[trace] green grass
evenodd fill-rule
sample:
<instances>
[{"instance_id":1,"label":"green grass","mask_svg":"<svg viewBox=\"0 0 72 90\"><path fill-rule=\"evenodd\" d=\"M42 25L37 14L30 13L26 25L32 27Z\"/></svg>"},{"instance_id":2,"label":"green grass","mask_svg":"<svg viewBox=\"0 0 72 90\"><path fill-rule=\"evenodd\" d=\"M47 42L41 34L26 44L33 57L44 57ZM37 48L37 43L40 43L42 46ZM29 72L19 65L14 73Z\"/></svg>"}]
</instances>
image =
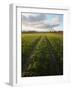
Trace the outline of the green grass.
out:
<instances>
[{"instance_id":1,"label":"green grass","mask_svg":"<svg viewBox=\"0 0 72 90\"><path fill-rule=\"evenodd\" d=\"M23 33L22 31L21 44L22 46L21 47L22 55L21 53L22 57L22 77L38 76L44 76L59 75L63 75L63 33L58 32L56 33L57 32L51 33L53 32L45 33Z\"/></svg>"}]
</instances>

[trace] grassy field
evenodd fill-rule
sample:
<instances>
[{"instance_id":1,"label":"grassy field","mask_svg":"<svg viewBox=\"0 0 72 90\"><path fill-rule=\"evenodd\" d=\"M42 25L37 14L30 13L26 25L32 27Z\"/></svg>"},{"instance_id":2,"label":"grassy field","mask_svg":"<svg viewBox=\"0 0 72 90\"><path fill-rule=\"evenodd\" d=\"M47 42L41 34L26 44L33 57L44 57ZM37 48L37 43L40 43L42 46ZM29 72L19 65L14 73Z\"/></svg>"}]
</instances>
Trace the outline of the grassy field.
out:
<instances>
[{"instance_id":1,"label":"grassy field","mask_svg":"<svg viewBox=\"0 0 72 90\"><path fill-rule=\"evenodd\" d=\"M58 32L56 32L52 33L54 32L44 33L23 33L22 31L21 43L22 47L21 45L22 59L22 71L21 76L24 77L39 76L46 76L59 75L63 75L63 33L61 32L62 33Z\"/></svg>"}]
</instances>

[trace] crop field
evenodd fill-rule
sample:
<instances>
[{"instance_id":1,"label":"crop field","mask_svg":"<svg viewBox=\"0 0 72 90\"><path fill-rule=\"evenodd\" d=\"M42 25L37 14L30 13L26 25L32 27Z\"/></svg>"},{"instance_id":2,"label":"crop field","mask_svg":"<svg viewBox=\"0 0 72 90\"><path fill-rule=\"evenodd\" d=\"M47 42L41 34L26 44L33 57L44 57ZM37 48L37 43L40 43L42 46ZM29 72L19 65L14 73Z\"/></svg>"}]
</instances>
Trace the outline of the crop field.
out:
<instances>
[{"instance_id":1,"label":"crop field","mask_svg":"<svg viewBox=\"0 0 72 90\"><path fill-rule=\"evenodd\" d=\"M40 76L48 76L59 75L63 75L63 32L55 32L39 33L26 33L22 32L21 39L21 49L22 63L21 72L22 70L21 76L24 77Z\"/></svg>"}]
</instances>

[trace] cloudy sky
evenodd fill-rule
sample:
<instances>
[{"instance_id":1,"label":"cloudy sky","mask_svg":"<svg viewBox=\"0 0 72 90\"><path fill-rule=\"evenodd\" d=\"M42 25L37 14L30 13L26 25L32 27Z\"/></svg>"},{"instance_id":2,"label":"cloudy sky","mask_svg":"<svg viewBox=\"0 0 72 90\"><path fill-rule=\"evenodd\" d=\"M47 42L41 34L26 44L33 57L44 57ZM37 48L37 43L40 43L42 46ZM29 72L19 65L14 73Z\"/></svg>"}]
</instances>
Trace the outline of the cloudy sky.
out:
<instances>
[{"instance_id":1,"label":"cloudy sky","mask_svg":"<svg viewBox=\"0 0 72 90\"><path fill-rule=\"evenodd\" d=\"M62 31L63 29L63 15L61 14L48 14L34 13L22 13L22 31L45 31L43 32L48 31L55 31L53 30L58 31Z\"/></svg>"}]
</instances>

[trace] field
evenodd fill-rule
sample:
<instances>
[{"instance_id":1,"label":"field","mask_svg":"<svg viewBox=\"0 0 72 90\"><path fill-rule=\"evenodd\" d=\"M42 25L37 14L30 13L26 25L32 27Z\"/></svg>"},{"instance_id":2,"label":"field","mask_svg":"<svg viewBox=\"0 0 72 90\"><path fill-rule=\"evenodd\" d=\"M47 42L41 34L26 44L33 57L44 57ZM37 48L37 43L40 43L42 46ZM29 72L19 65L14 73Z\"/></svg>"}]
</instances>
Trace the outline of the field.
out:
<instances>
[{"instance_id":1,"label":"field","mask_svg":"<svg viewBox=\"0 0 72 90\"><path fill-rule=\"evenodd\" d=\"M39 33L26 33L22 32L21 41L21 47L22 63L22 71L21 76L24 77L39 76L46 76L59 75L63 75L63 32L55 32Z\"/></svg>"}]
</instances>

